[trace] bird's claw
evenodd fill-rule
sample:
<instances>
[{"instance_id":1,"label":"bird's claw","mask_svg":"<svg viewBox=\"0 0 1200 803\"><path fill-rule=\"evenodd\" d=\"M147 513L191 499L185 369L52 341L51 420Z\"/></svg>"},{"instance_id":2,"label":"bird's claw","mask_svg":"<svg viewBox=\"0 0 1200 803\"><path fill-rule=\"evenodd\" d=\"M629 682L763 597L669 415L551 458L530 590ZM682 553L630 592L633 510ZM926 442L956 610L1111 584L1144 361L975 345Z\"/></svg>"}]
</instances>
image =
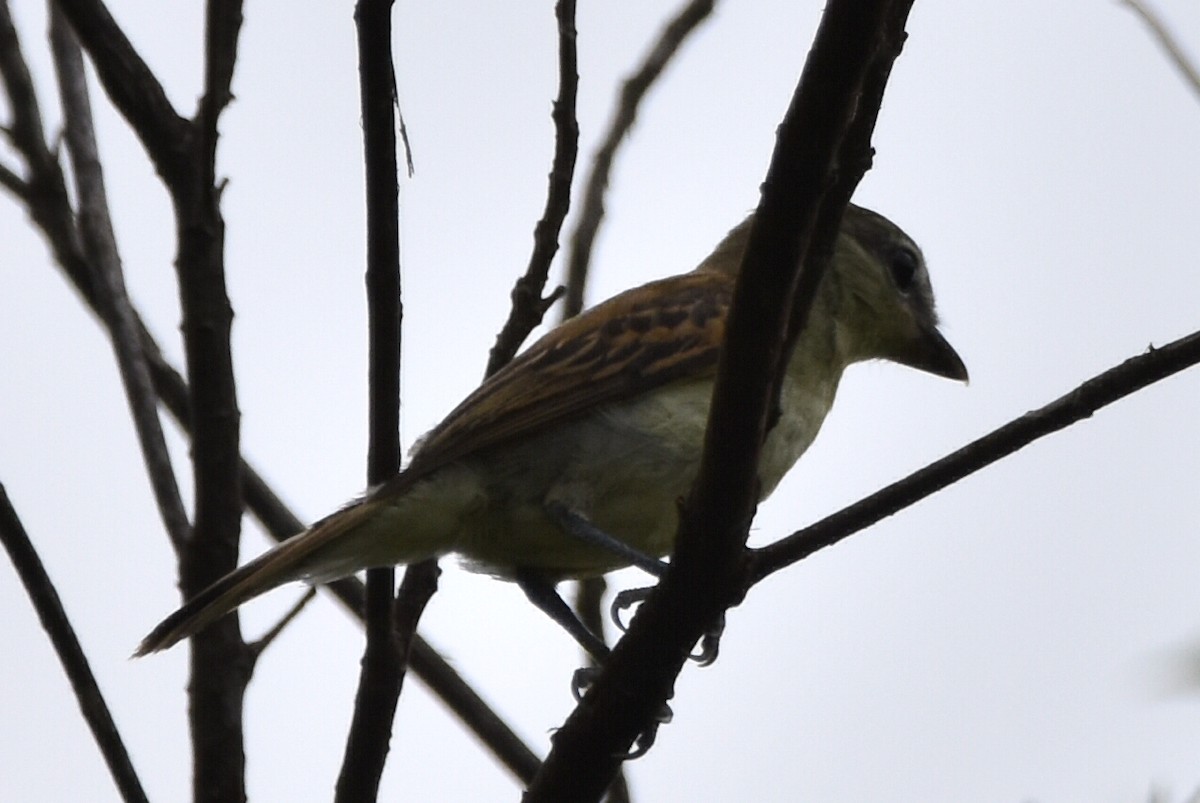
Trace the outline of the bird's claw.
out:
<instances>
[{"instance_id":1,"label":"bird's claw","mask_svg":"<svg viewBox=\"0 0 1200 803\"><path fill-rule=\"evenodd\" d=\"M648 587L622 590L615 595L610 606L610 619L621 632L626 632L628 627L621 617L623 613L645 601L652 589ZM699 643L699 650L690 654L689 658L702 667L712 664L718 656L720 639L726 624L723 613L716 625L703 635Z\"/></svg>"},{"instance_id":2,"label":"bird's claw","mask_svg":"<svg viewBox=\"0 0 1200 803\"><path fill-rule=\"evenodd\" d=\"M634 741L633 749L627 753L618 757L623 760L633 760L641 757L652 747L656 739L658 728L662 725L670 723L673 718L673 711L668 704L664 703L652 722ZM571 687L573 695L576 701L580 701L590 688L602 669L594 666L580 668L573 674Z\"/></svg>"},{"instance_id":3,"label":"bird's claw","mask_svg":"<svg viewBox=\"0 0 1200 803\"><path fill-rule=\"evenodd\" d=\"M614 595L610 608L610 618L616 628L623 633L627 631L627 626L621 617L622 613L638 605L646 599L651 591L651 587L642 587L623 590Z\"/></svg>"},{"instance_id":4,"label":"bird's claw","mask_svg":"<svg viewBox=\"0 0 1200 803\"><path fill-rule=\"evenodd\" d=\"M699 643L699 650L688 655L696 664L701 667L709 666L718 658L720 641L725 625L725 617L723 612L716 625L703 635Z\"/></svg>"}]
</instances>

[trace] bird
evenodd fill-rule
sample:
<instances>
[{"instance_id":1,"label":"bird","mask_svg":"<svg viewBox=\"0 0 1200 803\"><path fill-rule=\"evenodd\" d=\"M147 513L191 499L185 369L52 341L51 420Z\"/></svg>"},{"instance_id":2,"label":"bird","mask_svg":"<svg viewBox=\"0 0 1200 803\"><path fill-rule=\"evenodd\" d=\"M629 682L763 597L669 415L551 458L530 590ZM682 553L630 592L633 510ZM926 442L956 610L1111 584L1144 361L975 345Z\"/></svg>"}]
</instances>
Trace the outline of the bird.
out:
<instances>
[{"instance_id":1,"label":"bird","mask_svg":"<svg viewBox=\"0 0 1200 803\"><path fill-rule=\"evenodd\" d=\"M625 291L556 326L483 383L414 446L408 466L346 506L224 576L167 617L144 638L134 655L165 650L263 593L288 582L322 583L372 567L408 564L454 552L471 569L518 583L530 598L595 655L606 648L571 613L554 588L559 581L594 576L635 564L659 575L678 528L678 506L698 472L718 359L735 284L753 221L753 214L731 230L695 269ZM884 216L851 203L844 214L830 263L817 289L807 324L794 341L780 390L777 419L765 438L758 467L760 500L766 498L813 441L833 403L844 369L857 362L882 358L952 380L968 380L966 365L941 332L925 260L917 243Z\"/></svg>"}]
</instances>

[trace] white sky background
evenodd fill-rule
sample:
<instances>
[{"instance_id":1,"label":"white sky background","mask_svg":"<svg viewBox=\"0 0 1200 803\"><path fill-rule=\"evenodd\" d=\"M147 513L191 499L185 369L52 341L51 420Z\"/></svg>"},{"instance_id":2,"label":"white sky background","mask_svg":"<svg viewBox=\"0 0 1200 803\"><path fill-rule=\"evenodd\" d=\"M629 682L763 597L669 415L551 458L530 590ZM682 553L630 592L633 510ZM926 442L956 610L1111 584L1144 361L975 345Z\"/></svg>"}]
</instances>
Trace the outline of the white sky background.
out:
<instances>
[{"instance_id":1,"label":"white sky background","mask_svg":"<svg viewBox=\"0 0 1200 803\"><path fill-rule=\"evenodd\" d=\"M1193 370L1118 404L762 584L730 616L720 660L707 670L687 666L655 750L628 768L636 800L1145 801L1153 788L1179 800L1200 786L1200 502L1200 372ZM760 543L787 534L1136 354L1200 328L1200 277L1194 240L1200 227L1200 109L1139 21L1114 1L972 3L920 0L874 136L878 156L856 199L894 218L925 247L948 336L971 367L969 388L889 365L852 368L821 438L759 514L753 538ZM304 519L320 516L360 491L364 481L366 404L362 157L351 3L248 3L233 105L223 119L219 171L227 177L228 267L245 452ZM184 800L190 787L185 716L185 648L131 663L126 657L145 631L178 603L172 555L153 506L109 347L13 201L2 199L0 216L0 477L47 563L153 800ZM396 20L399 89L418 171L403 187L405 444L409 445L477 384L542 208L552 146L550 107L556 84L552 2L399 4ZM756 202L777 126L799 74L822 3L723 3L650 96L613 178L588 299L692 267ZM256 800L327 801L337 772L357 676L362 634L333 603L319 601L263 657L247 698L249 795ZM421 630L541 754L570 708L569 677L581 661L573 644L511 586L467 574L449 561ZM0 564L0 800L117 800L116 794L49 645L7 560ZM168 352L180 356L170 206L141 149L94 89L113 210L132 296ZM402 698L382 800L516 800L516 782L411 679ZM617 87L677 2L581 3L579 22L582 176ZM190 115L200 86L201 3L156 6L125 0L111 7L180 109ZM14 2L47 115L57 116L40 2ZM1200 7L1190 0L1160 0L1167 20L1200 59ZM265 630L300 591L288 588L247 608L247 632ZM258 553L266 540L251 531L244 552Z\"/></svg>"}]
</instances>

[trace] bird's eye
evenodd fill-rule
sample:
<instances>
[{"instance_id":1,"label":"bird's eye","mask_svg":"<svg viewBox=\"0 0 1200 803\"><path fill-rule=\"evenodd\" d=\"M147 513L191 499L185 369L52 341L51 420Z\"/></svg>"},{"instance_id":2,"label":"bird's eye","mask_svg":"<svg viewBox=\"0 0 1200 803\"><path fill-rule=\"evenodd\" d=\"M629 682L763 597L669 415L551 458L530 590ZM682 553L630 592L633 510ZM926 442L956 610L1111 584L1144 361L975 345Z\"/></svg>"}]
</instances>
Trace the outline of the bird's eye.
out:
<instances>
[{"instance_id":1,"label":"bird's eye","mask_svg":"<svg viewBox=\"0 0 1200 803\"><path fill-rule=\"evenodd\" d=\"M899 247L892 253L889 263L889 268L898 289L904 292L909 290L913 285L920 262L918 256L912 249L905 247Z\"/></svg>"}]
</instances>

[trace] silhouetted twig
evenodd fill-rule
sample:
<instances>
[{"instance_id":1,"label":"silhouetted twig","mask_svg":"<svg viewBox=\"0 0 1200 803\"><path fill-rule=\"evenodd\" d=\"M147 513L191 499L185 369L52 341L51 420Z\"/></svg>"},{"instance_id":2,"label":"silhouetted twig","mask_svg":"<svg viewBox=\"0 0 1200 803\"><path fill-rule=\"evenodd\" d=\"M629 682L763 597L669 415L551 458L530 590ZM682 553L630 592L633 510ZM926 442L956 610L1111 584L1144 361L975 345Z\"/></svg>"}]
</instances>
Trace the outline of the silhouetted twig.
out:
<instances>
[{"instance_id":1,"label":"silhouetted twig","mask_svg":"<svg viewBox=\"0 0 1200 803\"><path fill-rule=\"evenodd\" d=\"M563 288L557 288L546 297L542 296L551 263L559 247L558 238L570 205L570 194L577 156L579 131L576 116L576 99L578 84L575 15L575 0L557 0L556 11L558 37L559 87L552 114L556 134L554 154L543 216L535 226L533 251L525 273L517 279L511 294L512 304L510 314L491 349L485 375L490 376L510 361L533 329L540 324L547 310L563 294Z\"/></svg>"},{"instance_id":2,"label":"silhouetted twig","mask_svg":"<svg viewBox=\"0 0 1200 803\"><path fill-rule=\"evenodd\" d=\"M752 551L750 581L754 583L897 512L1044 437L1091 416L1098 410L1153 383L1200 363L1200 331L1133 358L1088 380L1066 395L1003 426L899 481L820 521L770 545Z\"/></svg>"},{"instance_id":3,"label":"silhouetted twig","mask_svg":"<svg viewBox=\"0 0 1200 803\"><path fill-rule=\"evenodd\" d=\"M0 537L63 666L87 724L91 730L123 799L129 803L144 803L147 799L121 738L53 585L9 500L4 486L0 483Z\"/></svg>"}]
</instances>

